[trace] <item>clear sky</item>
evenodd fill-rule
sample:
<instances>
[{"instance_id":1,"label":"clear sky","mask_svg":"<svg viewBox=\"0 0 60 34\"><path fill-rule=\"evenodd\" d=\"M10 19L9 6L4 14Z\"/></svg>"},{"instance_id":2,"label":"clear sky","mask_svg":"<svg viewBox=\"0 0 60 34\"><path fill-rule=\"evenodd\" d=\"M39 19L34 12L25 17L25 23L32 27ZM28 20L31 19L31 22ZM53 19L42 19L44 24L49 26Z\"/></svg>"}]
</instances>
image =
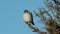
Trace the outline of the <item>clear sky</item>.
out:
<instances>
[{"instance_id":1,"label":"clear sky","mask_svg":"<svg viewBox=\"0 0 60 34\"><path fill-rule=\"evenodd\" d=\"M28 27L25 23L23 19L23 13L25 9L26 9L33 13L34 15L33 11L36 10L34 11L38 12L38 9L41 7L46 7L43 2L43 0L0 0L0 34L38 34L33 32L32 31L29 27L28 29ZM35 16L32 17L34 17L34 21L36 24L36 26L41 27L41 26L44 27L42 24L36 22L39 20L38 18L37 20ZM41 30L43 29L41 28L40 28Z\"/></svg>"}]
</instances>

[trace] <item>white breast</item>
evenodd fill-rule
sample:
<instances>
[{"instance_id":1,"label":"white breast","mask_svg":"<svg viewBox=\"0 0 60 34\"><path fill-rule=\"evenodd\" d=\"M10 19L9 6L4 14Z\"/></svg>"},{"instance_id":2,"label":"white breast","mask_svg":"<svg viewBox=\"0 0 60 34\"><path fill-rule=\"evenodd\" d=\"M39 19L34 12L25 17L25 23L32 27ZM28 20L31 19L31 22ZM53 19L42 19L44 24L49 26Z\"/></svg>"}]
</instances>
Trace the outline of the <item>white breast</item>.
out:
<instances>
[{"instance_id":1,"label":"white breast","mask_svg":"<svg viewBox=\"0 0 60 34\"><path fill-rule=\"evenodd\" d=\"M24 15L24 19L26 22L30 22L31 20L31 15L29 13L25 13Z\"/></svg>"}]
</instances>

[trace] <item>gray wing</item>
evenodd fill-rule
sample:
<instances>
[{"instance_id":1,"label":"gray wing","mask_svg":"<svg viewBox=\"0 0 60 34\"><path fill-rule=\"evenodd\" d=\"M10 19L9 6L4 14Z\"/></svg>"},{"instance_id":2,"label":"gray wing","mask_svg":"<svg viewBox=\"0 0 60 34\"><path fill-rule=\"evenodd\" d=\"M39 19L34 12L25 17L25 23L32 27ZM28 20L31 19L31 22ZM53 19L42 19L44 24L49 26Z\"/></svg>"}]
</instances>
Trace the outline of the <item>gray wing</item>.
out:
<instances>
[{"instance_id":1,"label":"gray wing","mask_svg":"<svg viewBox=\"0 0 60 34\"><path fill-rule=\"evenodd\" d=\"M31 16L31 21L32 25L35 25L33 21L33 17L32 13L29 12Z\"/></svg>"}]
</instances>

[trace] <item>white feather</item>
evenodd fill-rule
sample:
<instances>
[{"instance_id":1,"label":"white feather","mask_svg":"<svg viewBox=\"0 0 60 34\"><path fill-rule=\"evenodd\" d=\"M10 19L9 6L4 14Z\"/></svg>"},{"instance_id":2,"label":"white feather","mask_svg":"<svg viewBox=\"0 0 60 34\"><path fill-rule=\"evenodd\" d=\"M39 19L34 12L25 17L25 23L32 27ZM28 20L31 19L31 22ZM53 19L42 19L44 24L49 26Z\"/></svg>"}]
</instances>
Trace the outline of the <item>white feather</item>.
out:
<instances>
[{"instance_id":1,"label":"white feather","mask_svg":"<svg viewBox=\"0 0 60 34\"><path fill-rule=\"evenodd\" d=\"M30 22L31 20L31 15L28 13L24 13L24 19L26 22Z\"/></svg>"}]
</instances>

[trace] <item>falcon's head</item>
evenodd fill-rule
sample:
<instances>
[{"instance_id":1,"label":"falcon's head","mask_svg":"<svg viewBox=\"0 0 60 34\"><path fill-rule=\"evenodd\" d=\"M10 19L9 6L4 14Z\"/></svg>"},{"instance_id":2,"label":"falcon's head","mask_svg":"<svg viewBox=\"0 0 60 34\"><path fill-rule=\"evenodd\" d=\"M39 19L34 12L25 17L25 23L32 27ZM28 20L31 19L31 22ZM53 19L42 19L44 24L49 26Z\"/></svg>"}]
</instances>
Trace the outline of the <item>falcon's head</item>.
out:
<instances>
[{"instance_id":1,"label":"falcon's head","mask_svg":"<svg viewBox=\"0 0 60 34\"><path fill-rule=\"evenodd\" d=\"M24 13L28 13L28 10L25 10Z\"/></svg>"}]
</instances>

